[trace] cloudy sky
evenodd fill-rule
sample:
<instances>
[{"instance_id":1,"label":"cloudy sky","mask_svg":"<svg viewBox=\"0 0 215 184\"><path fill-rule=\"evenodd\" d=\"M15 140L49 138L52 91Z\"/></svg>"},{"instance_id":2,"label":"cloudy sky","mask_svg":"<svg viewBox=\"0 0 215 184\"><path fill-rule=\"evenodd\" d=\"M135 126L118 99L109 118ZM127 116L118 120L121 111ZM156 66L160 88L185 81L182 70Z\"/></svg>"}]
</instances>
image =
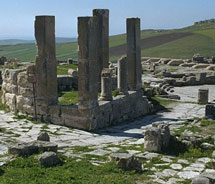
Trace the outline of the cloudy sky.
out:
<instances>
[{"instance_id":1,"label":"cloudy sky","mask_svg":"<svg viewBox=\"0 0 215 184\"><path fill-rule=\"evenodd\" d=\"M164 29L181 28L193 24L193 22L206 19L215 18L215 0L0 0L1 9L0 14L0 39L12 38L33 39L34 37L34 17L37 15L55 15L56 23L56 36L61 37L77 37L77 16L90 16L92 13L92 9L99 8L105 8L110 10L110 35L125 33L125 19L131 17L137 17L141 18L141 29Z\"/></svg>"}]
</instances>

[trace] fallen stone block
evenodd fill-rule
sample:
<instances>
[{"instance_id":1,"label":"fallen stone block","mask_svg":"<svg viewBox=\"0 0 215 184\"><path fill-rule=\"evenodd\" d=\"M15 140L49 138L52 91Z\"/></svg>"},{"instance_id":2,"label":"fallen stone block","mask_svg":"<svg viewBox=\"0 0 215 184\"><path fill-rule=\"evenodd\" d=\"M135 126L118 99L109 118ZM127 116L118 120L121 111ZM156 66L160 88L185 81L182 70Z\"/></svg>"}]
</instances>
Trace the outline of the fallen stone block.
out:
<instances>
[{"instance_id":1,"label":"fallen stone block","mask_svg":"<svg viewBox=\"0 0 215 184\"><path fill-rule=\"evenodd\" d=\"M202 176L198 176L194 178L193 179L191 184L210 184L210 180L207 178Z\"/></svg>"},{"instance_id":2,"label":"fallen stone block","mask_svg":"<svg viewBox=\"0 0 215 184\"><path fill-rule=\"evenodd\" d=\"M207 118L211 118L214 119L215 117L215 104L207 104L205 108L205 115Z\"/></svg>"},{"instance_id":3,"label":"fallen stone block","mask_svg":"<svg viewBox=\"0 0 215 184\"><path fill-rule=\"evenodd\" d=\"M44 166L45 167L52 167L57 165L61 163L60 159L59 158L55 152L45 152L39 156L39 160L40 164Z\"/></svg>"},{"instance_id":4,"label":"fallen stone block","mask_svg":"<svg viewBox=\"0 0 215 184\"><path fill-rule=\"evenodd\" d=\"M34 142L24 143L20 143L13 145L8 149L8 153L15 155L22 156L22 157L29 156L33 154L36 154L40 152L50 151L57 152L57 144L52 143L43 141L32 141Z\"/></svg>"},{"instance_id":5,"label":"fallen stone block","mask_svg":"<svg viewBox=\"0 0 215 184\"><path fill-rule=\"evenodd\" d=\"M50 139L50 138L47 132L44 132L40 133L40 134L37 138L37 140L42 141L48 141L49 143Z\"/></svg>"},{"instance_id":6,"label":"fallen stone block","mask_svg":"<svg viewBox=\"0 0 215 184\"><path fill-rule=\"evenodd\" d=\"M145 151L156 152L161 152L161 132L159 128L153 127L151 128L146 130L144 136L144 149Z\"/></svg>"},{"instance_id":7,"label":"fallen stone block","mask_svg":"<svg viewBox=\"0 0 215 184\"><path fill-rule=\"evenodd\" d=\"M110 156L110 161L114 161L117 162L117 167L122 169L125 170L136 170L137 172L141 172L142 170L142 164L139 159L135 158L134 157L133 155L125 153L115 153L111 155Z\"/></svg>"}]
</instances>

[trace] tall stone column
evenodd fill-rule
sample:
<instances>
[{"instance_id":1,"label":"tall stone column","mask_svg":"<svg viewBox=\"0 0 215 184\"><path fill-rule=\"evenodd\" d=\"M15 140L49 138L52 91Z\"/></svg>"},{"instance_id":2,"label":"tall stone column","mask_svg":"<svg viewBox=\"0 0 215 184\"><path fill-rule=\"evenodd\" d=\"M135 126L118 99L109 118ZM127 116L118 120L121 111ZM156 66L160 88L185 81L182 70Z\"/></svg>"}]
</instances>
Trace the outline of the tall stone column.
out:
<instances>
[{"instance_id":1,"label":"tall stone column","mask_svg":"<svg viewBox=\"0 0 215 184\"><path fill-rule=\"evenodd\" d=\"M127 79L127 68L126 59L128 59L125 56L121 57L118 61L118 69L117 76L118 74L117 79L117 87L119 88L120 92L120 94L126 95L128 94Z\"/></svg>"},{"instance_id":2,"label":"tall stone column","mask_svg":"<svg viewBox=\"0 0 215 184\"><path fill-rule=\"evenodd\" d=\"M112 85L111 70L108 68L106 68L102 70L101 79L101 95L100 100L107 101L111 101L113 99L112 96Z\"/></svg>"},{"instance_id":3,"label":"tall stone column","mask_svg":"<svg viewBox=\"0 0 215 184\"><path fill-rule=\"evenodd\" d=\"M142 85L141 76L141 56L140 29L140 19L138 18L128 18L127 21L127 64L128 80L128 84L129 90L134 91L140 90Z\"/></svg>"},{"instance_id":4,"label":"tall stone column","mask_svg":"<svg viewBox=\"0 0 215 184\"><path fill-rule=\"evenodd\" d=\"M99 88L101 84L101 75L102 69L110 67L109 66L109 10L107 9L94 9L93 12L94 21L96 22L97 27L96 29L98 38L99 38L97 47L98 53L97 51L97 56L99 67L99 80L98 78Z\"/></svg>"},{"instance_id":5,"label":"tall stone column","mask_svg":"<svg viewBox=\"0 0 215 184\"><path fill-rule=\"evenodd\" d=\"M97 59L97 53L96 55L97 49L97 37L95 29L96 28L95 23L93 17L78 17L78 49L79 47L78 56L78 88L79 104L78 108L81 109L85 109L92 108L98 105L98 73L99 69Z\"/></svg>"},{"instance_id":6,"label":"tall stone column","mask_svg":"<svg viewBox=\"0 0 215 184\"><path fill-rule=\"evenodd\" d=\"M99 39L98 44L98 48L99 50L97 54L98 54L99 64L101 68L100 69L108 68L109 64L109 10L107 9L94 9L93 12L93 16L95 21L97 21L97 32Z\"/></svg>"},{"instance_id":7,"label":"tall stone column","mask_svg":"<svg viewBox=\"0 0 215 184\"><path fill-rule=\"evenodd\" d=\"M37 95L37 99L43 103L44 101L46 105L50 105L57 104L58 100L57 85L57 64L56 60L55 39L55 17L53 16L36 16L35 23L35 36L37 48L36 65L36 76L37 80L36 87Z\"/></svg>"}]
</instances>

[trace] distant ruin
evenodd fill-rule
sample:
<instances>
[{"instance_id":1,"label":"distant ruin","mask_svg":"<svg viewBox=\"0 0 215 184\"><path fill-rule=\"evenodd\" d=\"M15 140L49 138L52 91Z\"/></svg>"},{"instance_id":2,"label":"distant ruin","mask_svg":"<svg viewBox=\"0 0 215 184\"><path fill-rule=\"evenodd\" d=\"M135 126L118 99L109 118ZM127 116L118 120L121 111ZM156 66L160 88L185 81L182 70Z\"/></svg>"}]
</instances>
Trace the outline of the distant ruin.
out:
<instances>
[{"instance_id":1,"label":"distant ruin","mask_svg":"<svg viewBox=\"0 0 215 184\"><path fill-rule=\"evenodd\" d=\"M118 61L118 85L120 93L117 97L112 97L112 74L109 68L109 10L103 9L95 9L92 17L78 17L78 93L79 103L71 106L66 106L58 105L57 76L57 66L55 46L55 16L36 16L35 23L35 36L37 44L37 53L35 65L31 65L21 69L7 69L2 73L3 78L2 91L3 91L2 100L4 104L8 106L11 111L24 113L55 124L84 129L87 130L92 130L105 127L128 120L132 120L138 117L145 115L149 112L149 103L146 97L143 96L141 77L142 73L141 63L140 32L140 18L135 18L127 19L127 58L123 58ZM99 90L101 84L101 95L99 98Z\"/></svg>"}]
</instances>

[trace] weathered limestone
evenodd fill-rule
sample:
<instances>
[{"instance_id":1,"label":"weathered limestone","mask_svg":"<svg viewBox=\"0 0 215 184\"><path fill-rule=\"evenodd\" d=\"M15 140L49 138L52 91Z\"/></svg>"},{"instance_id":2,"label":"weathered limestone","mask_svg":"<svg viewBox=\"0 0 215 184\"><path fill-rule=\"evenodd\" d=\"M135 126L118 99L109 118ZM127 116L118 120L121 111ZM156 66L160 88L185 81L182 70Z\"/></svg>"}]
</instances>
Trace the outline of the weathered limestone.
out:
<instances>
[{"instance_id":1,"label":"weathered limestone","mask_svg":"<svg viewBox=\"0 0 215 184\"><path fill-rule=\"evenodd\" d=\"M105 68L108 68L109 62L109 10L107 9L94 9L93 12L93 17L97 27L97 36L99 37L98 46L97 58L99 62L100 72Z\"/></svg>"},{"instance_id":2,"label":"weathered limestone","mask_svg":"<svg viewBox=\"0 0 215 184\"><path fill-rule=\"evenodd\" d=\"M33 142L24 143L20 143L13 145L10 146L12 147L9 147L8 153L15 155L22 156L29 156L33 154L35 154L41 152L50 151L57 152L58 145L57 144L45 141L31 141Z\"/></svg>"},{"instance_id":3,"label":"weathered limestone","mask_svg":"<svg viewBox=\"0 0 215 184\"><path fill-rule=\"evenodd\" d=\"M40 155L39 156L38 161L39 159L40 164L44 166L45 167L52 167L57 165L61 163L60 159L59 158L55 152L47 151L49 152L45 152Z\"/></svg>"},{"instance_id":4,"label":"weathered limestone","mask_svg":"<svg viewBox=\"0 0 215 184\"><path fill-rule=\"evenodd\" d=\"M209 90L207 89L199 89L198 94L198 103L201 104L207 104L208 102L208 96Z\"/></svg>"},{"instance_id":5,"label":"weathered limestone","mask_svg":"<svg viewBox=\"0 0 215 184\"><path fill-rule=\"evenodd\" d=\"M101 81L101 95L100 100L107 101L111 101L113 99L112 96L112 86L111 71L109 68L106 68L102 70Z\"/></svg>"},{"instance_id":6,"label":"weathered limestone","mask_svg":"<svg viewBox=\"0 0 215 184\"><path fill-rule=\"evenodd\" d=\"M68 75L69 75L73 77L78 77L78 72L76 70L72 69L68 69Z\"/></svg>"},{"instance_id":7,"label":"weathered limestone","mask_svg":"<svg viewBox=\"0 0 215 184\"><path fill-rule=\"evenodd\" d=\"M96 27L93 20L94 20L93 17L78 17L78 45L79 49L78 54L78 87L79 105L79 109L86 109L94 107L98 105L98 83L97 85L99 71L97 57L97 53L96 55L97 49L97 37L95 29Z\"/></svg>"},{"instance_id":8,"label":"weathered limestone","mask_svg":"<svg viewBox=\"0 0 215 184\"><path fill-rule=\"evenodd\" d=\"M120 92L120 94L127 95L128 95L127 79L127 70L126 57L121 57L118 61L118 69L117 76L118 74L117 81L118 79L117 86L119 88Z\"/></svg>"},{"instance_id":9,"label":"weathered limestone","mask_svg":"<svg viewBox=\"0 0 215 184\"><path fill-rule=\"evenodd\" d=\"M53 105L53 104L57 104L58 99L57 88L57 63L56 59L55 42L55 17L53 16L36 16L35 23L35 37L37 45L36 67L36 73L37 81L36 85L37 93L37 99L40 103L38 104L43 104L44 102L44 106ZM43 110L47 111L47 107L46 109L45 106Z\"/></svg>"},{"instance_id":10,"label":"weathered limestone","mask_svg":"<svg viewBox=\"0 0 215 184\"><path fill-rule=\"evenodd\" d=\"M127 64L128 80L128 84L129 90L134 91L141 89L142 85L141 78L141 52L140 33L140 19L138 18L131 18L127 19Z\"/></svg>"},{"instance_id":11,"label":"weathered limestone","mask_svg":"<svg viewBox=\"0 0 215 184\"><path fill-rule=\"evenodd\" d=\"M144 149L145 151L156 152L161 152L161 146L162 148L161 143L162 145L161 138L161 130L159 128L153 127L151 129L147 129L144 135Z\"/></svg>"},{"instance_id":12,"label":"weathered limestone","mask_svg":"<svg viewBox=\"0 0 215 184\"><path fill-rule=\"evenodd\" d=\"M124 170L136 170L137 172L141 172L142 170L142 165L141 161L133 156L133 155L125 153L115 153L111 155L110 156L110 161L112 161L113 163L113 161L117 163L117 167Z\"/></svg>"}]
</instances>

